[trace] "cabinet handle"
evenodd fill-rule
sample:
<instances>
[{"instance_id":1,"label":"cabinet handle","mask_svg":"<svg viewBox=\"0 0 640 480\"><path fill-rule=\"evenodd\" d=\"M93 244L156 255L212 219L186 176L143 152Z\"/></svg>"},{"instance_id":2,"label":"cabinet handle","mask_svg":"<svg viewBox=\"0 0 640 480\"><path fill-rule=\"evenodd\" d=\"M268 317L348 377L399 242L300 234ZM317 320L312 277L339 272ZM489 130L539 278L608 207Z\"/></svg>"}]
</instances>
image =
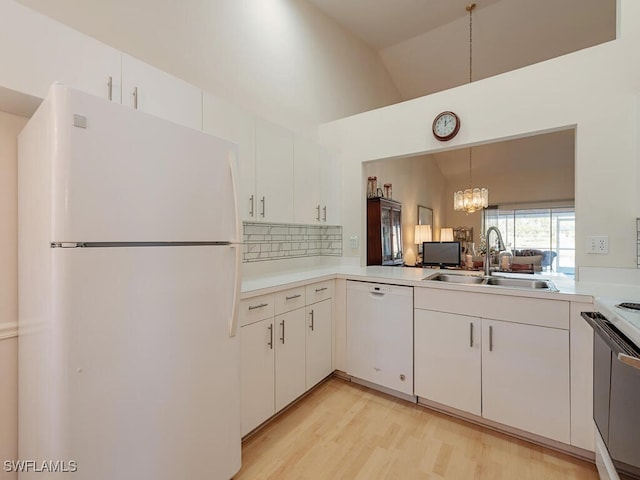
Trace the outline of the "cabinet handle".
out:
<instances>
[{"instance_id":1,"label":"cabinet handle","mask_svg":"<svg viewBox=\"0 0 640 480\"><path fill-rule=\"evenodd\" d=\"M315 291L317 293L324 291L328 289L328 287L323 287L321 288L316 288Z\"/></svg>"},{"instance_id":2,"label":"cabinet handle","mask_svg":"<svg viewBox=\"0 0 640 480\"><path fill-rule=\"evenodd\" d=\"M282 328L282 335L280 339L283 345L285 342L285 321L283 320L280 324Z\"/></svg>"},{"instance_id":3,"label":"cabinet handle","mask_svg":"<svg viewBox=\"0 0 640 480\"><path fill-rule=\"evenodd\" d=\"M310 327L311 331L314 331L314 311L313 309L310 311L311 321Z\"/></svg>"},{"instance_id":4,"label":"cabinet handle","mask_svg":"<svg viewBox=\"0 0 640 480\"><path fill-rule=\"evenodd\" d=\"M263 304L255 305L256 306L252 305L248 307L249 311L262 308L267 306L269 304L265 303L261 303Z\"/></svg>"},{"instance_id":5,"label":"cabinet handle","mask_svg":"<svg viewBox=\"0 0 640 480\"><path fill-rule=\"evenodd\" d=\"M470 346L472 349L473 345L473 324L474 323L470 322Z\"/></svg>"},{"instance_id":6,"label":"cabinet handle","mask_svg":"<svg viewBox=\"0 0 640 480\"><path fill-rule=\"evenodd\" d=\"M317 211L316 220L319 221L320 221L320 207L321 209L320 205L317 205L316 209Z\"/></svg>"},{"instance_id":7,"label":"cabinet handle","mask_svg":"<svg viewBox=\"0 0 640 480\"><path fill-rule=\"evenodd\" d=\"M327 220L327 208L325 205L323 208L323 221L326 222Z\"/></svg>"},{"instance_id":8,"label":"cabinet handle","mask_svg":"<svg viewBox=\"0 0 640 480\"><path fill-rule=\"evenodd\" d=\"M261 215L263 217L265 217L265 196L262 196L261 201L262 208Z\"/></svg>"},{"instance_id":9,"label":"cabinet handle","mask_svg":"<svg viewBox=\"0 0 640 480\"><path fill-rule=\"evenodd\" d=\"M112 101L113 97L113 78L114 77L110 76L108 78L108 100L111 101Z\"/></svg>"},{"instance_id":10,"label":"cabinet handle","mask_svg":"<svg viewBox=\"0 0 640 480\"><path fill-rule=\"evenodd\" d=\"M493 347L493 330L492 326L489 326L489 351L492 351Z\"/></svg>"},{"instance_id":11,"label":"cabinet handle","mask_svg":"<svg viewBox=\"0 0 640 480\"><path fill-rule=\"evenodd\" d=\"M302 297L301 296L301 294L297 294L290 296L286 296L285 298L288 302L288 300L292 300L298 298Z\"/></svg>"},{"instance_id":12,"label":"cabinet handle","mask_svg":"<svg viewBox=\"0 0 640 480\"><path fill-rule=\"evenodd\" d=\"M250 217L254 217L254 195L251 195L250 198L250 209L249 213Z\"/></svg>"},{"instance_id":13,"label":"cabinet handle","mask_svg":"<svg viewBox=\"0 0 640 480\"><path fill-rule=\"evenodd\" d=\"M271 324L268 326L269 334L269 339L268 346L271 348L269 349L273 349L273 324Z\"/></svg>"},{"instance_id":14,"label":"cabinet handle","mask_svg":"<svg viewBox=\"0 0 640 480\"><path fill-rule=\"evenodd\" d=\"M134 109L138 110L138 88L136 85L133 90L133 99L134 103L133 105Z\"/></svg>"}]
</instances>

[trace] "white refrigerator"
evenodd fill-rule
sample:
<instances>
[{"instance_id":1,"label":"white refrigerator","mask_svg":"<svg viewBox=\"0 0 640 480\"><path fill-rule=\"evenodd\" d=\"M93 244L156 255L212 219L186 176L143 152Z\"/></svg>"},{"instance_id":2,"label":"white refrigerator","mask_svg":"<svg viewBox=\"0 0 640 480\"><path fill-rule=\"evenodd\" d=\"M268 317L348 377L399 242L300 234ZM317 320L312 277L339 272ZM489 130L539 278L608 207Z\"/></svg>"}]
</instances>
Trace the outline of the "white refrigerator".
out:
<instances>
[{"instance_id":1,"label":"white refrigerator","mask_svg":"<svg viewBox=\"0 0 640 480\"><path fill-rule=\"evenodd\" d=\"M56 84L19 136L19 457L20 479L26 479L61 478L96 480L122 480L229 479L239 470L241 453L239 379L239 346L235 311L239 289L240 236L234 182L236 147L231 143Z\"/></svg>"}]
</instances>

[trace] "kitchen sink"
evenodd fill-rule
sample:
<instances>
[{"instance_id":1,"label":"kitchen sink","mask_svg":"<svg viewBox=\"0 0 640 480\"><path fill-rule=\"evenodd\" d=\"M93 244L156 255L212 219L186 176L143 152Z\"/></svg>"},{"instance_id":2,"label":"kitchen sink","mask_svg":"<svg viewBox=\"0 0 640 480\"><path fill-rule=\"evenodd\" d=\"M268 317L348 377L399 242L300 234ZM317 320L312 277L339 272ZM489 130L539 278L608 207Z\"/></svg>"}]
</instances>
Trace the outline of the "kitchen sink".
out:
<instances>
[{"instance_id":1,"label":"kitchen sink","mask_svg":"<svg viewBox=\"0 0 640 480\"><path fill-rule=\"evenodd\" d=\"M438 281L451 283L470 284L482 284L485 280L484 276L471 275L449 274L444 274L440 273L433 276L427 277L423 280Z\"/></svg>"},{"instance_id":2,"label":"kitchen sink","mask_svg":"<svg viewBox=\"0 0 640 480\"><path fill-rule=\"evenodd\" d=\"M474 275L454 274L439 273L426 277L422 280L429 281L436 281L450 283L474 285L482 285L533 290L540 290L557 292L558 291L554 284L548 280L521 278L516 278L497 276L482 276Z\"/></svg>"},{"instance_id":3,"label":"kitchen sink","mask_svg":"<svg viewBox=\"0 0 640 480\"><path fill-rule=\"evenodd\" d=\"M492 285L510 287L533 289L552 289L552 285L549 281L532 279L497 277L489 277L485 279L487 285ZM553 287L554 291L555 287Z\"/></svg>"}]
</instances>

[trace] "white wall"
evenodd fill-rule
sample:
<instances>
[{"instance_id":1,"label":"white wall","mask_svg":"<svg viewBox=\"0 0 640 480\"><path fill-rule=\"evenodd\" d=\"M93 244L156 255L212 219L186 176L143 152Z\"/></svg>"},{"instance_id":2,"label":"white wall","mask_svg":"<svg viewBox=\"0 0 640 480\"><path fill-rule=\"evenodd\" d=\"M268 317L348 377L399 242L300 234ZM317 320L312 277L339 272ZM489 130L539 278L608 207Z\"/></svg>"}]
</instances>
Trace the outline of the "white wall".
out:
<instances>
[{"instance_id":1,"label":"white wall","mask_svg":"<svg viewBox=\"0 0 640 480\"><path fill-rule=\"evenodd\" d=\"M399 101L400 97L377 53L304 0L189 0L158 2L154 0L56 0L20 0L25 4L68 25L240 106L258 115L292 129L324 122Z\"/></svg>"},{"instance_id":2,"label":"white wall","mask_svg":"<svg viewBox=\"0 0 640 480\"><path fill-rule=\"evenodd\" d=\"M392 160L387 160L364 163L363 168L363 177L366 181L367 176L377 176L378 185L381 189L384 183L392 183L393 194L392 199L402 202L402 229L404 258L406 264L413 264L417 255L416 246L413 242L414 238L414 228L417 222L417 205L433 208L434 214L434 222L432 226L436 230L443 226L445 206L445 181L434 159L422 156ZM366 245L366 236L362 240Z\"/></svg>"},{"instance_id":3,"label":"white wall","mask_svg":"<svg viewBox=\"0 0 640 480\"><path fill-rule=\"evenodd\" d=\"M0 112L0 269L0 461L17 459L17 413L18 409L17 386L18 359L17 354L17 331L18 309L17 274L17 136L26 122L25 118ZM15 474L7 474L0 468L0 478L16 478Z\"/></svg>"},{"instance_id":4,"label":"white wall","mask_svg":"<svg viewBox=\"0 0 640 480\"><path fill-rule=\"evenodd\" d=\"M577 262L579 266L632 268L636 266L636 242L635 219L640 213L638 198L638 94L640 90L640 58L637 54L637 46L640 41L640 3L635 0L620 0L620 39L460 87L333 122L320 126L321 141L341 151L344 185L361 185L361 162L374 159L422 154L575 127L576 131L575 167ZM346 188L342 196L343 236L363 235L362 206L365 192ZM462 128L457 137L444 145L434 139L430 130L430 121L442 110L453 110L462 117ZM606 255L585 254L585 236L609 235L610 254Z\"/></svg>"}]
</instances>

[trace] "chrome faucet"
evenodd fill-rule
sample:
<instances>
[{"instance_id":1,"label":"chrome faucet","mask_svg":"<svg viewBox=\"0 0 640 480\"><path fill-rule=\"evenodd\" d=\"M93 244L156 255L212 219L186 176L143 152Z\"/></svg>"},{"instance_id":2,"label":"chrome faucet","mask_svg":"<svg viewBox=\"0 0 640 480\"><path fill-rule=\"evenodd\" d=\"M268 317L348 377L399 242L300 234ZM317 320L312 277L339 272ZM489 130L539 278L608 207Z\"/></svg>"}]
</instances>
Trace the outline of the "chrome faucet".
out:
<instances>
[{"instance_id":1,"label":"chrome faucet","mask_svg":"<svg viewBox=\"0 0 640 480\"><path fill-rule=\"evenodd\" d=\"M501 233L498 228L494 226L490 226L486 231L485 240L486 246L484 262L484 272L486 276L491 275L490 264L490 234L492 231L496 233L498 238L498 247L499 251L504 251L505 249L504 243L502 238Z\"/></svg>"}]
</instances>

